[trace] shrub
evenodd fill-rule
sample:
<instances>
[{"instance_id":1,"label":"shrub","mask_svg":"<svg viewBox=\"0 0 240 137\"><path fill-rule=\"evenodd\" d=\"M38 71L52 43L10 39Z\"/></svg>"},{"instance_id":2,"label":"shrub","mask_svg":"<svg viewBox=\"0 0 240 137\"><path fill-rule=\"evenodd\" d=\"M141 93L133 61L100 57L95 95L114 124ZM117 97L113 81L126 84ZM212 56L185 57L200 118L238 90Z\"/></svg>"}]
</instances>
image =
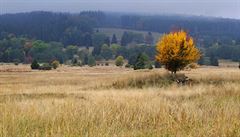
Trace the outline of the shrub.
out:
<instances>
[{"instance_id":1,"label":"shrub","mask_svg":"<svg viewBox=\"0 0 240 137\"><path fill-rule=\"evenodd\" d=\"M39 67L39 70L51 70L52 68L52 67L49 63L45 63Z\"/></svg>"},{"instance_id":2,"label":"shrub","mask_svg":"<svg viewBox=\"0 0 240 137\"><path fill-rule=\"evenodd\" d=\"M201 65L205 65L205 57L202 55L198 61L198 64Z\"/></svg>"},{"instance_id":3,"label":"shrub","mask_svg":"<svg viewBox=\"0 0 240 137\"><path fill-rule=\"evenodd\" d=\"M153 68L152 64L148 64L147 67L148 69L152 70Z\"/></svg>"},{"instance_id":4,"label":"shrub","mask_svg":"<svg viewBox=\"0 0 240 137\"><path fill-rule=\"evenodd\" d=\"M210 59L210 65L215 66L219 66L219 64L218 60L215 56L211 56Z\"/></svg>"},{"instance_id":5,"label":"shrub","mask_svg":"<svg viewBox=\"0 0 240 137\"><path fill-rule=\"evenodd\" d=\"M55 69L57 69L59 67L60 63L59 61L55 60L51 63L51 66Z\"/></svg>"},{"instance_id":6,"label":"shrub","mask_svg":"<svg viewBox=\"0 0 240 137\"><path fill-rule=\"evenodd\" d=\"M94 57L90 55L88 58L88 66L90 66L91 67L96 66L96 62Z\"/></svg>"},{"instance_id":7,"label":"shrub","mask_svg":"<svg viewBox=\"0 0 240 137\"><path fill-rule=\"evenodd\" d=\"M143 69L144 69L148 66L147 65L149 62L148 56L146 54L142 54L142 53L138 55L136 62L134 65L134 70Z\"/></svg>"},{"instance_id":8,"label":"shrub","mask_svg":"<svg viewBox=\"0 0 240 137\"><path fill-rule=\"evenodd\" d=\"M19 65L20 62L22 62L18 59L14 59L13 62L14 60L14 65Z\"/></svg>"},{"instance_id":9,"label":"shrub","mask_svg":"<svg viewBox=\"0 0 240 137\"><path fill-rule=\"evenodd\" d=\"M174 81L171 75L167 74L162 75L162 74L155 73L153 74L141 75L134 77L132 77L120 80L113 82L110 86L117 89L132 88L136 88L153 87L165 87L170 85L175 82Z\"/></svg>"},{"instance_id":10,"label":"shrub","mask_svg":"<svg viewBox=\"0 0 240 137\"><path fill-rule=\"evenodd\" d=\"M34 60L31 65L31 69L36 70L37 68L38 70L40 66L39 63L36 61L38 60Z\"/></svg>"},{"instance_id":11,"label":"shrub","mask_svg":"<svg viewBox=\"0 0 240 137\"><path fill-rule=\"evenodd\" d=\"M128 68L132 68L132 65L128 64L126 64L125 67Z\"/></svg>"},{"instance_id":12,"label":"shrub","mask_svg":"<svg viewBox=\"0 0 240 137\"><path fill-rule=\"evenodd\" d=\"M154 62L155 68L161 68L162 67L160 62L156 61Z\"/></svg>"},{"instance_id":13,"label":"shrub","mask_svg":"<svg viewBox=\"0 0 240 137\"><path fill-rule=\"evenodd\" d=\"M197 69L199 67L197 63L192 63L187 66L187 67L191 69Z\"/></svg>"},{"instance_id":14,"label":"shrub","mask_svg":"<svg viewBox=\"0 0 240 137\"><path fill-rule=\"evenodd\" d=\"M71 61L73 66L77 66L78 62L78 59L77 58L73 58L72 61Z\"/></svg>"},{"instance_id":15,"label":"shrub","mask_svg":"<svg viewBox=\"0 0 240 137\"><path fill-rule=\"evenodd\" d=\"M115 61L115 65L118 66L123 66L124 62L124 60L123 56L118 56Z\"/></svg>"}]
</instances>

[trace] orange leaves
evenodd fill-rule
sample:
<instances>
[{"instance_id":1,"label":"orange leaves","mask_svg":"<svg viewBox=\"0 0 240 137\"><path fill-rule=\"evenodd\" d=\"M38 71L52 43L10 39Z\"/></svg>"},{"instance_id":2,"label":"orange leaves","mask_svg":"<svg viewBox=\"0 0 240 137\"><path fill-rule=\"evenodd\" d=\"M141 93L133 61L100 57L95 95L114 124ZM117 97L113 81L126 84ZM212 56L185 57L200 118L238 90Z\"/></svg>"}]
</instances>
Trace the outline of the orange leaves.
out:
<instances>
[{"instance_id":1,"label":"orange leaves","mask_svg":"<svg viewBox=\"0 0 240 137\"><path fill-rule=\"evenodd\" d=\"M177 32L173 32L168 34L164 34L157 44L156 49L157 52L156 59L158 61L162 64L168 67L167 68L167 69L173 72L175 72L178 70L180 70L190 63L197 61L199 59L200 55L199 51L195 46L193 38L189 36L186 32L181 30L182 31Z\"/></svg>"}]
</instances>

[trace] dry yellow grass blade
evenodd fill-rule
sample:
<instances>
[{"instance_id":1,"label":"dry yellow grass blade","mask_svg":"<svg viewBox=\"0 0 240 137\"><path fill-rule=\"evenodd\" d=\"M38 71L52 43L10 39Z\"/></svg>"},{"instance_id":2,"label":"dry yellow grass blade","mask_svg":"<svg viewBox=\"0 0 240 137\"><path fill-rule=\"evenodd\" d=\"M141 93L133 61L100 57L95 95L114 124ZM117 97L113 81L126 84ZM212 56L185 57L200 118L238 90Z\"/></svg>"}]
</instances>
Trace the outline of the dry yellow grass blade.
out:
<instances>
[{"instance_id":1,"label":"dry yellow grass blade","mask_svg":"<svg viewBox=\"0 0 240 137\"><path fill-rule=\"evenodd\" d=\"M193 85L180 86L174 83L167 86L161 86L153 85L140 88L134 87L116 89L115 87L109 87L115 82L125 82L130 80L151 79L153 75L163 76L166 72L162 69L150 71L149 70L137 71L133 71L128 69L111 67L79 68L75 67L71 68L65 67L61 67L60 69L52 71L8 72L0 72L0 136L5 137L35 137L49 136L53 137L60 136L90 136L94 137L99 136L190 136L208 137L223 136L231 136L235 137L240 136L240 71L234 69L202 68L195 70L183 72L190 78L197 82ZM20 70L29 68L25 66L20 66ZM13 66L7 66L12 69ZM14 71L18 70L17 66Z\"/></svg>"}]
</instances>

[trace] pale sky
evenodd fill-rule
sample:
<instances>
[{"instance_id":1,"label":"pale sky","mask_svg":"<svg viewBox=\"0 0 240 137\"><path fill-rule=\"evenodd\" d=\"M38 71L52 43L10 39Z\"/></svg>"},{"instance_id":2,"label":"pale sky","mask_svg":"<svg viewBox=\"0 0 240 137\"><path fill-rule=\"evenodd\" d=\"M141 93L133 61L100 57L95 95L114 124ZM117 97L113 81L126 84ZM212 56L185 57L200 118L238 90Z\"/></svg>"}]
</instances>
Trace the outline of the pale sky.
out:
<instances>
[{"instance_id":1,"label":"pale sky","mask_svg":"<svg viewBox=\"0 0 240 137\"><path fill-rule=\"evenodd\" d=\"M216 17L235 18L240 19L240 0L0 0L0 14L7 13L12 13L33 11L37 11L41 10L46 11L51 11L70 12L77 13L84 10L96 10L118 12L135 12L155 14L178 14L197 15L212 16Z\"/></svg>"}]
</instances>

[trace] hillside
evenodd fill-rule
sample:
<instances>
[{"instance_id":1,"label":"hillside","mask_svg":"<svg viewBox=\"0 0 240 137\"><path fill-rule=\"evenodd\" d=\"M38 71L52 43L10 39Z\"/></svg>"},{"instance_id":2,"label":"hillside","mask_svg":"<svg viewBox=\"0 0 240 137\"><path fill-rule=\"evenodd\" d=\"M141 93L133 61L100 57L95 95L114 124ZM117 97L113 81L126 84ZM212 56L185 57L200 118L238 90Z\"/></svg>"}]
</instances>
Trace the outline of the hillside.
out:
<instances>
[{"instance_id":1,"label":"hillside","mask_svg":"<svg viewBox=\"0 0 240 137\"><path fill-rule=\"evenodd\" d=\"M101 32L105 34L110 37L112 37L113 33L114 34L116 35L118 40L120 40L124 32L129 32L142 34L143 36L147 35L149 31L141 31L130 29L113 28L98 28L96 29L100 31L98 32ZM156 41L160 38L162 34L157 32L151 32L153 36L155 41Z\"/></svg>"}]
</instances>

